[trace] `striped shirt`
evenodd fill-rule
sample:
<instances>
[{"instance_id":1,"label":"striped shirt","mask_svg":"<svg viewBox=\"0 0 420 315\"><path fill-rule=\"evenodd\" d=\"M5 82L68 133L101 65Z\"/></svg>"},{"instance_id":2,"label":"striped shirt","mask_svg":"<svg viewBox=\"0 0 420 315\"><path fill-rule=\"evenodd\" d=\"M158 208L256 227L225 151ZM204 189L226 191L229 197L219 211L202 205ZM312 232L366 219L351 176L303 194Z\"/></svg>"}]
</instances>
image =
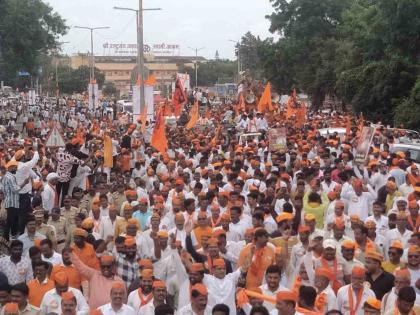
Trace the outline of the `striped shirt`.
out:
<instances>
[{"instance_id":1,"label":"striped shirt","mask_svg":"<svg viewBox=\"0 0 420 315\"><path fill-rule=\"evenodd\" d=\"M4 191L5 201L5 208L19 208L19 192L21 188L20 187L17 183L16 177L11 173L10 172L6 172L5 176L3 178L2 182Z\"/></svg>"}]
</instances>

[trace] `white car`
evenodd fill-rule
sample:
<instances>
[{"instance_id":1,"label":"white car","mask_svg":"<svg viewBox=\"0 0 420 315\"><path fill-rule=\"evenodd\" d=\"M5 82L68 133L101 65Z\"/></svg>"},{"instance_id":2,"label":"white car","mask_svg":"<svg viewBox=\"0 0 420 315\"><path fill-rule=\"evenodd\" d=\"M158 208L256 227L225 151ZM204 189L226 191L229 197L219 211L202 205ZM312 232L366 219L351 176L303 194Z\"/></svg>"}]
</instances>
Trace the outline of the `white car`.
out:
<instances>
[{"instance_id":1,"label":"white car","mask_svg":"<svg viewBox=\"0 0 420 315\"><path fill-rule=\"evenodd\" d=\"M411 158L418 167L420 167L420 144L414 143L408 144L396 143L398 144L393 144L390 148L390 152L394 153L399 152L403 152Z\"/></svg>"},{"instance_id":2,"label":"white car","mask_svg":"<svg viewBox=\"0 0 420 315\"><path fill-rule=\"evenodd\" d=\"M343 141L346 135L346 128L336 127L338 128L327 128L319 129L318 131L322 137L328 138L330 136L328 135L333 135L334 133L338 133L337 134L342 141Z\"/></svg>"}]
</instances>

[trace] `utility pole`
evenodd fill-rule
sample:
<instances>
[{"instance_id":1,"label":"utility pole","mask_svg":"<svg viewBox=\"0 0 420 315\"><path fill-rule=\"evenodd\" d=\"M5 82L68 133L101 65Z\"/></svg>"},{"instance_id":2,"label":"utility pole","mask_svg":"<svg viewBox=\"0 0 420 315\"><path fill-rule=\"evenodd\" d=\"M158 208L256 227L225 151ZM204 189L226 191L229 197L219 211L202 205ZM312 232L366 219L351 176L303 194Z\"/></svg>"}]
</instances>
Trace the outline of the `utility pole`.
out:
<instances>
[{"instance_id":1,"label":"utility pole","mask_svg":"<svg viewBox=\"0 0 420 315\"><path fill-rule=\"evenodd\" d=\"M93 43L93 31L96 30L103 29L107 29L111 28L106 26L104 27L92 27L78 26L74 26L74 28L90 30L91 38L91 51L90 70L90 85L92 89L92 97L93 107L95 103L94 85L95 81L94 68L95 67Z\"/></svg>"},{"instance_id":2,"label":"utility pole","mask_svg":"<svg viewBox=\"0 0 420 315\"><path fill-rule=\"evenodd\" d=\"M197 88L198 84L198 69L197 65L198 59L197 61L198 57L198 51L199 51L205 48L206 47L197 48L187 47L190 49L194 51L195 51L195 88Z\"/></svg>"},{"instance_id":3,"label":"utility pole","mask_svg":"<svg viewBox=\"0 0 420 315\"><path fill-rule=\"evenodd\" d=\"M142 0L139 0L139 9L135 9L122 7L114 7L114 9L121 10L131 11L136 13L136 19L137 41L137 59L138 79L141 83L140 90L140 112L142 113L145 106L144 89L145 74L143 73L144 65L144 47L143 24L143 11L154 11L163 10L160 8L152 8L144 9L143 6Z\"/></svg>"},{"instance_id":4,"label":"utility pole","mask_svg":"<svg viewBox=\"0 0 420 315\"><path fill-rule=\"evenodd\" d=\"M241 67L240 56L240 43L239 41L235 41L231 39L229 39L229 41L234 42L236 44L237 50L237 55L238 71L238 82L240 78Z\"/></svg>"},{"instance_id":5,"label":"utility pole","mask_svg":"<svg viewBox=\"0 0 420 315\"><path fill-rule=\"evenodd\" d=\"M56 95L58 98L59 86L58 69L58 67L59 60L58 59L59 55L58 54L58 50L57 53L55 66L55 70L56 86ZM65 42L59 42L57 43L61 46L62 44L69 43L68 41L63 41Z\"/></svg>"}]
</instances>

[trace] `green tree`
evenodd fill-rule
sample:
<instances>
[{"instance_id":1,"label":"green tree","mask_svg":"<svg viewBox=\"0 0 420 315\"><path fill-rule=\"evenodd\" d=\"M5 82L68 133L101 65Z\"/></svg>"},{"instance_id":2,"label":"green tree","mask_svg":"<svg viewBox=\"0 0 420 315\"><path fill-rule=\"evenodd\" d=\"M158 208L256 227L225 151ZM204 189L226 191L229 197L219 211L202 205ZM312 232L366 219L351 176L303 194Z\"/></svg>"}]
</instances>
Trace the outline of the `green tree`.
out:
<instances>
[{"instance_id":1,"label":"green tree","mask_svg":"<svg viewBox=\"0 0 420 315\"><path fill-rule=\"evenodd\" d=\"M241 39L240 43L236 45L236 56L240 55L239 56L240 63L241 65L241 69L244 71L248 70L252 74L253 78L260 79L262 74L261 63L260 57L258 53L260 48L261 48L262 42L260 38L255 36L251 32L247 32Z\"/></svg>"},{"instance_id":2,"label":"green tree","mask_svg":"<svg viewBox=\"0 0 420 315\"><path fill-rule=\"evenodd\" d=\"M116 96L118 93L117 89L114 83L112 82L105 82L102 89L102 94L105 96Z\"/></svg>"},{"instance_id":3,"label":"green tree","mask_svg":"<svg viewBox=\"0 0 420 315\"><path fill-rule=\"evenodd\" d=\"M73 70L69 72L67 71L59 72L59 82L60 92L65 94L80 93L87 91L88 86L90 78L90 68L86 66L82 66L77 69ZM99 89L101 89L103 85L105 80L105 76L99 69L95 68L94 70L95 76Z\"/></svg>"},{"instance_id":4,"label":"green tree","mask_svg":"<svg viewBox=\"0 0 420 315\"><path fill-rule=\"evenodd\" d=\"M17 71L26 71L35 76L40 73L41 56L50 52L58 47L58 37L65 34L68 29L63 19L47 4L40 0L1 0L0 6L0 79L5 80L6 84L17 84Z\"/></svg>"},{"instance_id":5,"label":"green tree","mask_svg":"<svg viewBox=\"0 0 420 315\"><path fill-rule=\"evenodd\" d=\"M277 64L276 68L282 70L277 74L281 77L277 79L272 71L268 70L275 88L280 91L297 87L310 95L314 109L319 108L327 94L335 94L335 57L334 52L338 44L338 27L342 22L342 13L350 6L351 0L272 0L274 12L268 17L271 23L270 31L279 33L281 37L275 46L275 50L266 56L261 57L263 66L266 71L270 66Z\"/></svg>"}]
</instances>

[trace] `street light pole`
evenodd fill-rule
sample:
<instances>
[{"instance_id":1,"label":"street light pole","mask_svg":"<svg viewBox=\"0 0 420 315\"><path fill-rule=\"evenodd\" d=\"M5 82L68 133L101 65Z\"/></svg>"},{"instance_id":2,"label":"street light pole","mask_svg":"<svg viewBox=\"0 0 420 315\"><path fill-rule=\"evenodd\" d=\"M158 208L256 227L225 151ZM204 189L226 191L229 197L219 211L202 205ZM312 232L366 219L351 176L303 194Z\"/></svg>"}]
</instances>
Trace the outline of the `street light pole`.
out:
<instances>
[{"instance_id":1,"label":"street light pole","mask_svg":"<svg viewBox=\"0 0 420 315\"><path fill-rule=\"evenodd\" d=\"M92 90L92 106L95 106L95 102L94 85L95 76L94 75L94 68L95 64L94 59L93 40L93 32L94 30L103 29L108 29L111 27L92 27L78 26L74 26L74 28L90 30L91 38L91 59L90 63L91 67L90 72L90 82Z\"/></svg>"},{"instance_id":2,"label":"street light pole","mask_svg":"<svg viewBox=\"0 0 420 315\"><path fill-rule=\"evenodd\" d=\"M57 53L55 66L55 70L56 86L56 91L57 95L56 96L58 97L59 86L58 71L58 51ZM63 41L65 42L58 42L59 45L65 44L66 43L70 43L67 41Z\"/></svg>"},{"instance_id":3,"label":"street light pole","mask_svg":"<svg viewBox=\"0 0 420 315\"><path fill-rule=\"evenodd\" d=\"M154 11L163 10L160 8L152 8L144 9L143 6L142 0L139 0L139 8L138 10L130 8L120 7L114 7L114 9L132 11L136 13L136 19L137 41L137 59L138 79L141 83L140 92L140 112L142 113L145 106L144 89L144 78L145 76L143 72L144 66L144 51L143 16L143 11Z\"/></svg>"},{"instance_id":4,"label":"street light pole","mask_svg":"<svg viewBox=\"0 0 420 315\"><path fill-rule=\"evenodd\" d=\"M206 47L197 48L187 47L190 49L194 51L195 51L195 88L197 88L198 84L198 69L197 65L198 59L197 61L198 57L198 51L199 51L205 48Z\"/></svg>"},{"instance_id":5,"label":"street light pole","mask_svg":"<svg viewBox=\"0 0 420 315\"><path fill-rule=\"evenodd\" d=\"M240 55L240 43L239 41L235 41L231 39L229 39L229 41L234 42L236 44L237 48L237 55L238 71L238 81L240 77L241 68Z\"/></svg>"}]
</instances>

